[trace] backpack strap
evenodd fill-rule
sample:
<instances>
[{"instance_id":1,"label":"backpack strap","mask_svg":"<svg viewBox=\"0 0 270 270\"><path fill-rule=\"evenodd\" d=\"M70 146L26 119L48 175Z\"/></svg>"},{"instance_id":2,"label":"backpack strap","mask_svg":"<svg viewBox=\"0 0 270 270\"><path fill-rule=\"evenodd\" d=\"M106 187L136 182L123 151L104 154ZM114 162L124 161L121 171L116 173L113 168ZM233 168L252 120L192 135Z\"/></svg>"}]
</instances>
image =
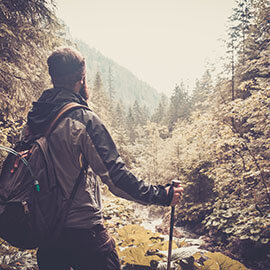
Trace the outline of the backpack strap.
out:
<instances>
[{"instance_id":1,"label":"backpack strap","mask_svg":"<svg viewBox=\"0 0 270 270\"><path fill-rule=\"evenodd\" d=\"M54 128L56 127L57 123L59 120L64 114L72 109L79 108L84 108L90 110L89 107L86 106L75 102L71 102L71 103L66 104L60 111L51 123L45 134L45 137L48 137ZM83 178L84 171L86 170L87 166L85 162L84 162L79 175L75 183L70 196L69 199L69 208L75 196L79 185L81 182Z\"/></svg>"},{"instance_id":2,"label":"backpack strap","mask_svg":"<svg viewBox=\"0 0 270 270\"><path fill-rule=\"evenodd\" d=\"M87 166L85 163L84 165L81 169L80 173L74 185L71 193L69 199L68 205L68 209L69 209L74 198L77 192L79 186L82 181L84 172L86 171Z\"/></svg>"},{"instance_id":3,"label":"backpack strap","mask_svg":"<svg viewBox=\"0 0 270 270\"><path fill-rule=\"evenodd\" d=\"M83 159L81 170L78 177L77 178L73 187L70 195L68 199L66 210L66 213L64 217L60 222L62 222L60 227L59 225L59 228L61 231L66 221L71 205L76 194L79 186L83 179L84 174L88 166L84 160ZM90 108L84 105L74 102L70 102L72 103L69 103L64 106L63 107L58 114L51 123L44 136L48 137L52 131L56 126L59 120L64 114L72 109L79 108L84 108L88 110L90 110Z\"/></svg>"},{"instance_id":4,"label":"backpack strap","mask_svg":"<svg viewBox=\"0 0 270 270\"><path fill-rule=\"evenodd\" d=\"M45 133L45 137L48 137L54 128L55 128L58 121L61 117L64 114L72 109L77 108L84 108L90 110L89 107L86 106L75 102L71 102L71 103L66 104L60 111L51 123L49 127Z\"/></svg>"}]
</instances>

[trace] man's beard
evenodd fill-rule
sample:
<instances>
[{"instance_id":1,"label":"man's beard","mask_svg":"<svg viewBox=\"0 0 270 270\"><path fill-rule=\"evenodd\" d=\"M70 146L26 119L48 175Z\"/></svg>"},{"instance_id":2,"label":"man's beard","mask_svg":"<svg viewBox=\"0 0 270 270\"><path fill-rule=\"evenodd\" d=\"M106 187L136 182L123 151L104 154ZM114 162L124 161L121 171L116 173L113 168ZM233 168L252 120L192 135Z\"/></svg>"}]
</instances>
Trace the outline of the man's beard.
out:
<instances>
[{"instance_id":1,"label":"man's beard","mask_svg":"<svg viewBox=\"0 0 270 270\"><path fill-rule=\"evenodd\" d=\"M85 81L84 79L84 81L79 92L82 97L87 101L89 98L89 90Z\"/></svg>"}]
</instances>

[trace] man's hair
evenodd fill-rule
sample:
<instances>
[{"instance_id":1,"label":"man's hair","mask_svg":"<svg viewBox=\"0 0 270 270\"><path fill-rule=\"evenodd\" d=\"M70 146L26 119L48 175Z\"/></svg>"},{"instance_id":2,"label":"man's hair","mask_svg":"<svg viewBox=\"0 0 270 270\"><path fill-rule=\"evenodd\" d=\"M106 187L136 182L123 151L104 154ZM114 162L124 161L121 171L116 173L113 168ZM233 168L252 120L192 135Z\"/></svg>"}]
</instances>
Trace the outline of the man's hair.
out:
<instances>
[{"instance_id":1,"label":"man's hair","mask_svg":"<svg viewBox=\"0 0 270 270\"><path fill-rule=\"evenodd\" d=\"M54 87L62 87L66 88L71 89L73 88L76 82L84 78L86 73L86 69L85 60L82 56L77 50L69 48L60 48L53 52L48 58L47 62L49 70L49 73L51 77Z\"/></svg>"}]
</instances>

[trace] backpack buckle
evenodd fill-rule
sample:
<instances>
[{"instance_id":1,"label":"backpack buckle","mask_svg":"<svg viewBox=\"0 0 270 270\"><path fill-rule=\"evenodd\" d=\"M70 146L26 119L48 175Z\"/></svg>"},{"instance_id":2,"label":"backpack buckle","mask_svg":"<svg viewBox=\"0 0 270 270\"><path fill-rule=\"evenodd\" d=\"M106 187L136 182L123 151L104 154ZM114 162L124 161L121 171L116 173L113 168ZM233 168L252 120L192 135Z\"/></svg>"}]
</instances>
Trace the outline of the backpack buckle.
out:
<instances>
[{"instance_id":1,"label":"backpack buckle","mask_svg":"<svg viewBox=\"0 0 270 270\"><path fill-rule=\"evenodd\" d=\"M24 212L26 215L29 214L30 210L29 212L29 209L28 205L26 201L23 201L22 203L23 209L24 207Z\"/></svg>"}]
</instances>

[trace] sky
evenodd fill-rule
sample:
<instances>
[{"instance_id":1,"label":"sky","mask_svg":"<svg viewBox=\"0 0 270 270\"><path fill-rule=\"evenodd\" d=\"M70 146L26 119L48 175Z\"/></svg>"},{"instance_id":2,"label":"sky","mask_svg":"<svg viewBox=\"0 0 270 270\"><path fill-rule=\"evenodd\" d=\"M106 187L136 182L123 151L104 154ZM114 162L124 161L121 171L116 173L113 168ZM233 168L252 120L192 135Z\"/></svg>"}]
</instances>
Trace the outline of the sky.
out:
<instances>
[{"instance_id":1,"label":"sky","mask_svg":"<svg viewBox=\"0 0 270 270\"><path fill-rule=\"evenodd\" d=\"M170 95L176 84L183 81L193 87L196 78L200 78L206 68L206 63L221 56L224 52L219 39L225 37L226 25L233 6L234 0L54 0L57 6L56 15L63 20L69 28L73 37L81 39L101 52L102 54L128 69L140 79L146 82L158 91Z\"/></svg>"}]
</instances>

